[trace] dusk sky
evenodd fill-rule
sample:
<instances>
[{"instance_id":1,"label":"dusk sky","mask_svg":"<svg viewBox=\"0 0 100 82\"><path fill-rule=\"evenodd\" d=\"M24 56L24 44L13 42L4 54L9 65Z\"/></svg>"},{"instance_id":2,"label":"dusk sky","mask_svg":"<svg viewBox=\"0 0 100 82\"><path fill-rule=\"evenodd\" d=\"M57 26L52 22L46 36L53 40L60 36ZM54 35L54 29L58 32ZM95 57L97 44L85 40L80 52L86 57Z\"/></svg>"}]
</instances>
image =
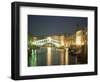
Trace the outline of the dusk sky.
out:
<instances>
[{"instance_id":1,"label":"dusk sky","mask_svg":"<svg viewBox=\"0 0 100 82\"><path fill-rule=\"evenodd\" d=\"M35 15L28 15L28 34L31 34L35 36L48 35L62 34L67 33L68 34L72 33L70 34L74 33L77 28L77 25L81 26L82 28L86 28L87 26L87 21L88 21L86 17L71 17L57 16L49 16Z\"/></svg>"}]
</instances>

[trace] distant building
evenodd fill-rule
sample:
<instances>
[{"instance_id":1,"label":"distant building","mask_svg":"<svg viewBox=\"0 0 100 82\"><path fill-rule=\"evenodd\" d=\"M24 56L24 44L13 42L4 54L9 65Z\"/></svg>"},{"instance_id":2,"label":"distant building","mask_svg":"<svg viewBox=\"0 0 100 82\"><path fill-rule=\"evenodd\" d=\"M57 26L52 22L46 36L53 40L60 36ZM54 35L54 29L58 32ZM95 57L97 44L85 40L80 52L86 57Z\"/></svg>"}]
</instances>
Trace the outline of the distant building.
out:
<instances>
[{"instance_id":1,"label":"distant building","mask_svg":"<svg viewBox=\"0 0 100 82\"><path fill-rule=\"evenodd\" d=\"M76 44L77 46L81 46L87 44L87 31L85 30L80 30L76 32Z\"/></svg>"}]
</instances>

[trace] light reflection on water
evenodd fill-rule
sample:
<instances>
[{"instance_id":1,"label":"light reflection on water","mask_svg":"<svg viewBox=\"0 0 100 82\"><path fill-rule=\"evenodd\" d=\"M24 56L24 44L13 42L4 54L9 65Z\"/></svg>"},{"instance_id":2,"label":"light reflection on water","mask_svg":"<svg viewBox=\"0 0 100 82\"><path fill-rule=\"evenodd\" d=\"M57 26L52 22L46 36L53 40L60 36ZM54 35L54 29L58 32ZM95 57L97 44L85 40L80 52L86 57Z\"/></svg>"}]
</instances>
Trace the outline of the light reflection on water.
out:
<instances>
[{"instance_id":1,"label":"light reflection on water","mask_svg":"<svg viewBox=\"0 0 100 82\"><path fill-rule=\"evenodd\" d=\"M31 65L29 66L41 66L54 65L64 65L65 63L65 54L63 53L65 53L64 49L57 49L53 47L49 47L45 48L46 47L41 47L41 48L34 50L33 51L31 55L32 55L31 60L30 58L31 62Z\"/></svg>"},{"instance_id":2,"label":"light reflection on water","mask_svg":"<svg viewBox=\"0 0 100 82\"><path fill-rule=\"evenodd\" d=\"M47 47L47 65L51 65L51 47Z\"/></svg>"}]
</instances>

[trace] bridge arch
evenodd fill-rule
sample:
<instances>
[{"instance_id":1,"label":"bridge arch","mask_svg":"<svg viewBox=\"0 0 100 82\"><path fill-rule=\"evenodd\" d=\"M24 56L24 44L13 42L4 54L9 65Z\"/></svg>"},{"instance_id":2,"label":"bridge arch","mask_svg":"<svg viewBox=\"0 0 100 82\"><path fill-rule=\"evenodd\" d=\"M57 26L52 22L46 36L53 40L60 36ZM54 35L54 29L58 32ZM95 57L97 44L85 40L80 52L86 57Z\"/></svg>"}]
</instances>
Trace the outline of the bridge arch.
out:
<instances>
[{"instance_id":1,"label":"bridge arch","mask_svg":"<svg viewBox=\"0 0 100 82\"><path fill-rule=\"evenodd\" d=\"M51 44L57 47L59 47L61 45L60 41L52 39L47 38L47 39L38 40L33 42L32 44L38 46L42 46L47 44Z\"/></svg>"}]
</instances>

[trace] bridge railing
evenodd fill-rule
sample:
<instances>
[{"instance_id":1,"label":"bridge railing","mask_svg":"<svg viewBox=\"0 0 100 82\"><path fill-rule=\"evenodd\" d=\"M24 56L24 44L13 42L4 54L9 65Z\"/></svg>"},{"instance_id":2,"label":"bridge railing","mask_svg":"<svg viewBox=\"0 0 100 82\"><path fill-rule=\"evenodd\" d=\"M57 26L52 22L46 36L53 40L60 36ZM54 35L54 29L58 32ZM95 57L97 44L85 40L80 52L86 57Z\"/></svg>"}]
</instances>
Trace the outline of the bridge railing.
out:
<instances>
[{"instance_id":1,"label":"bridge railing","mask_svg":"<svg viewBox=\"0 0 100 82\"><path fill-rule=\"evenodd\" d=\"M33 45L42 46L45 44L50 43L55 45L56 46L60 46L61 45L60 41L59 41L52 39L51 40L47 39L41 39L43 40L39 40L32 42Z\"/></svg>"}]
</instances>

